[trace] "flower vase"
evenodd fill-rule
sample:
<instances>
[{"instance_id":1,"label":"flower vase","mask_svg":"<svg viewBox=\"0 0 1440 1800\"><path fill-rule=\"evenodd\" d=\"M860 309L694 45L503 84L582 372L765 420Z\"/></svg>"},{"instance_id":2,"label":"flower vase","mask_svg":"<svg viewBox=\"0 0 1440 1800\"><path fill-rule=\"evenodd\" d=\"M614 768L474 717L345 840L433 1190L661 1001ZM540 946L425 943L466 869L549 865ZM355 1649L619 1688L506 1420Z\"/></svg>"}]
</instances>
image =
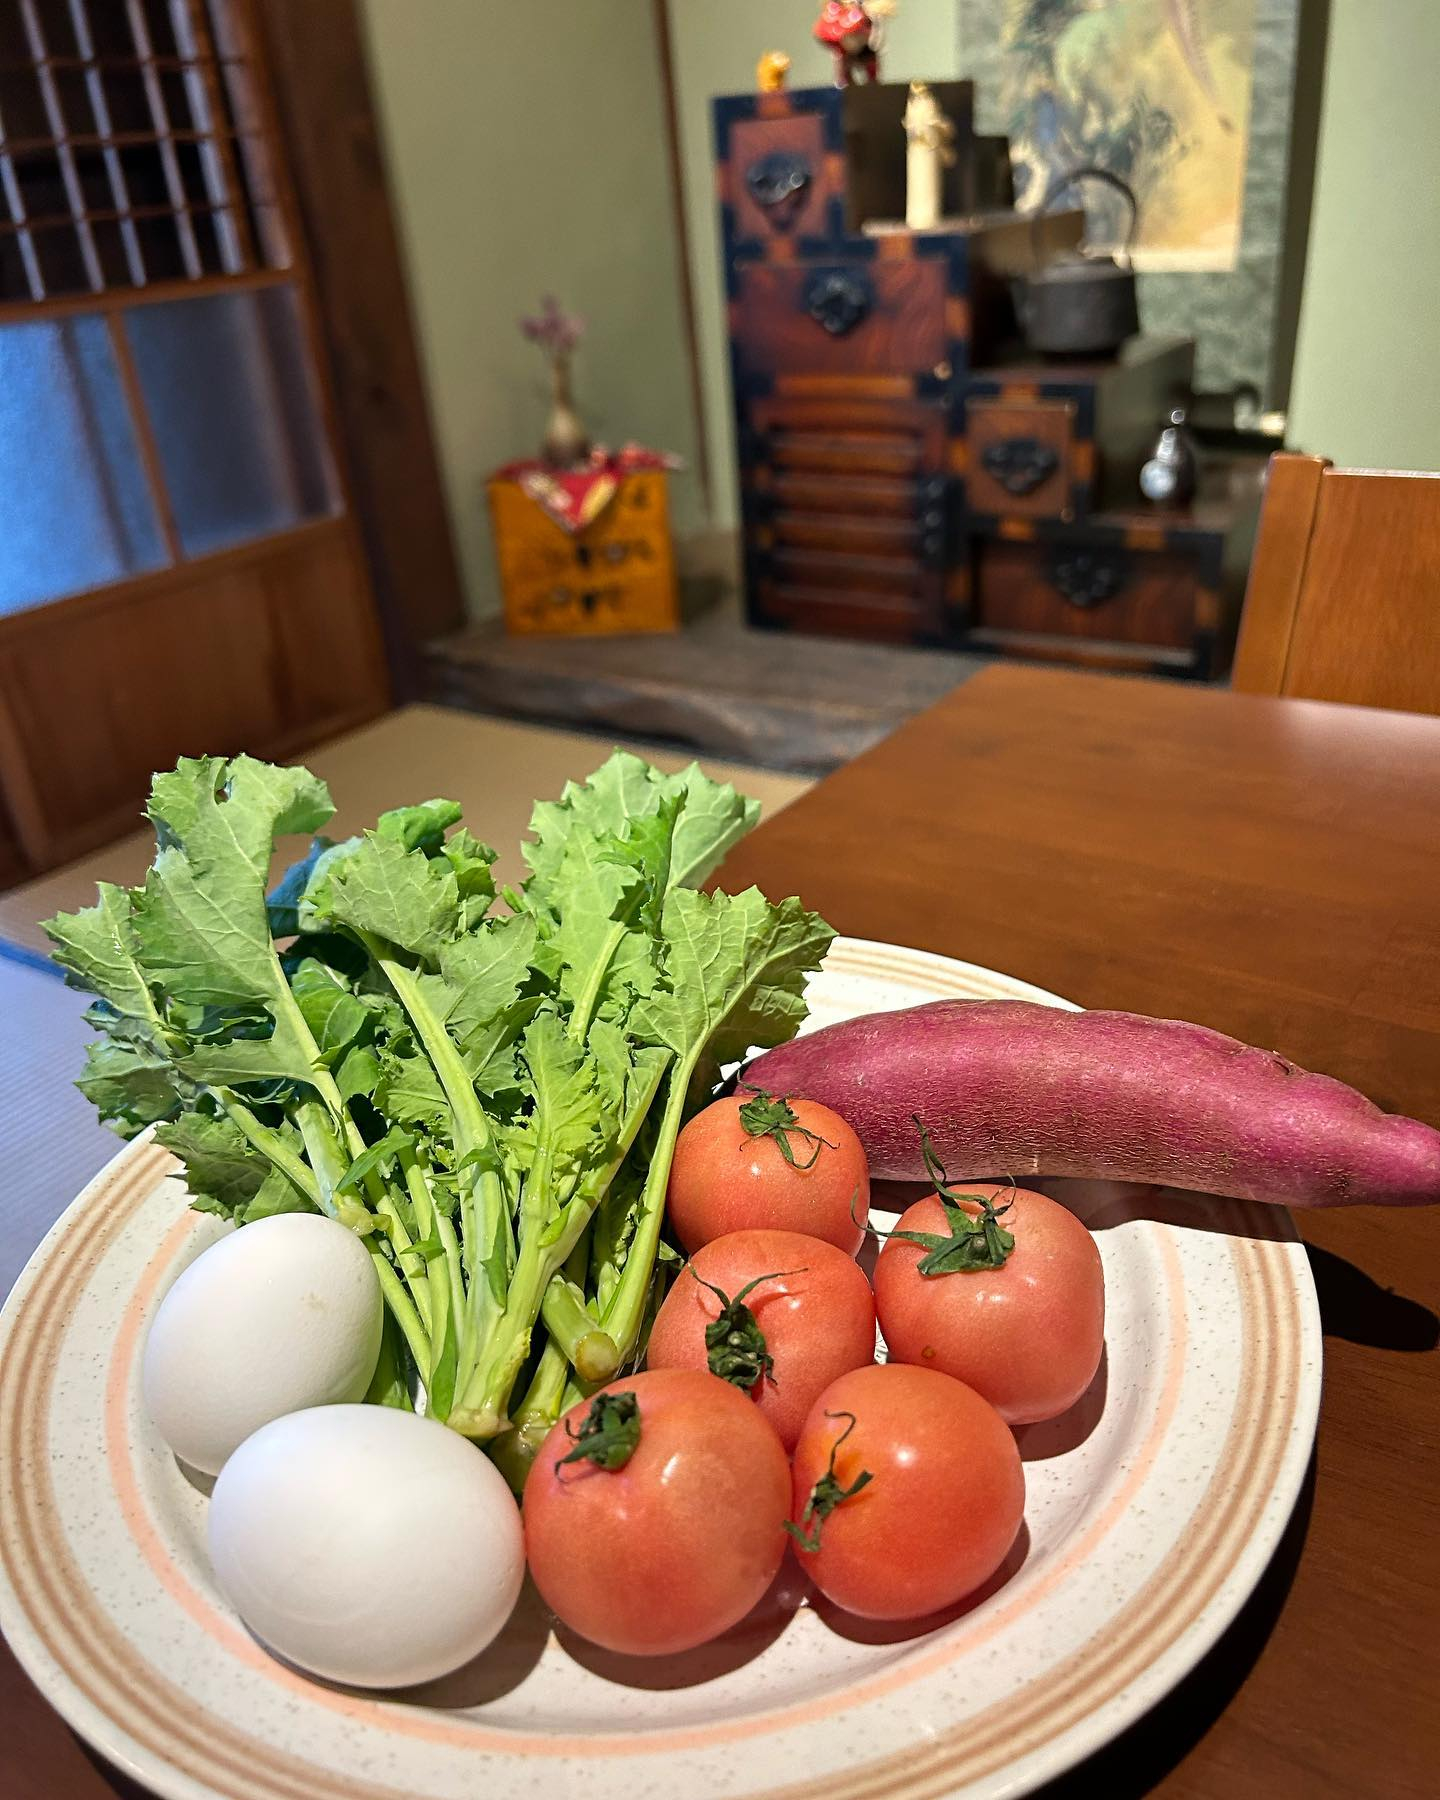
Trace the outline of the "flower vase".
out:
<instances>
[{"instance_id":1,"label":"flower vase","mask_svg":"<svg viewBox=\"0 0 1440 1800\"><path fill-rule=\"evenodd\" d=\"M587 458L591 447L589 437L573 405L570 381L570 360L568 354L560 353L554 356L552 363L552 405L541 452L546 463L557 469L572 469Z\"/></svg>"}]
</instances>

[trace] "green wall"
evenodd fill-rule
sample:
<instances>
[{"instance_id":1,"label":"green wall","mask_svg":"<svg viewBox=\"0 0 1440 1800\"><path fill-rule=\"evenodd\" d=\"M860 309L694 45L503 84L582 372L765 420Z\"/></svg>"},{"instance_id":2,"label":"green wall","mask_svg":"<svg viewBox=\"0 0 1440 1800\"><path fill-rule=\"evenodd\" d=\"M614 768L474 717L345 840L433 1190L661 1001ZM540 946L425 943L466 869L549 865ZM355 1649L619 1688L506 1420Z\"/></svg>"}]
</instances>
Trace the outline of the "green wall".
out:
<instances>
[{"instance_id":1,"label":"green wall","mask_svg":"<svg viewBox=\"0 0 1440 1800\"><path fill-rule=\"evenodd\" d=\"M720 248L709 103L718 94L754 91L757 58L764 49L784 50L792 57L791 86L827 86L833 77L833 60L810 36L818 5L806 0L667 0L675 65L687 222L699 334L707 434L714 477L716 525L732 525L738 514ZM883 71L886 80L947 79L957 73L959 0L901 0L898 14L887 24L888 46Z\"/></svg>"},{"instance_id":2,"label":"green wall","mask_svg":"<svg viewBox=\"0 0 1440 1800\"><path fill-rule=\"evenodd\" d=\"M1329 456L1340 465L1440 470L1440 236L1435 227L1440 190L1440 122L1434 89L1440 69L1440 4L1435 0L1333 0L1308 257L1296 352L1288 440L1294 448Z\"/></svg>"},{"instance_id":3,"label":"green wall","mask_svg":"<svg viewBox=\"0 0 1440 1800\"><path fill-rule=\"evenodd\" d=\"M589 335L577 358L577 401L594 435L614 444L633 439L695 459L696 438L678 284L678 264L652 12L641 0L600 6L589 0L364 0L372 72L441 459L469 605L478 616L499 606L483 483L494 466L537 450L548 406L542 353L521 339L514 322L549 290L589 320ZM700 522L695 476L679 475L671 486L679 527Z\"/></svg>"}]
</instances>

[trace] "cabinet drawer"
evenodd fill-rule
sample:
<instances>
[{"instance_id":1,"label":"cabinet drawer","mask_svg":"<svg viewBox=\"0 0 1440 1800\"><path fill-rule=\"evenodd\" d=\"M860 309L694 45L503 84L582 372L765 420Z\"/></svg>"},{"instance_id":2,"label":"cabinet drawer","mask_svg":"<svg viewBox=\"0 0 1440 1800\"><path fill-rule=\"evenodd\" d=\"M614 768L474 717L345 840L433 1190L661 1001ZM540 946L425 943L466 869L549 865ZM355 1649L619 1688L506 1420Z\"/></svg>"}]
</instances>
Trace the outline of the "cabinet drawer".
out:
<instances>
[{"instance_id":1,"label":"cabinet drawer","mask_svg":"<svg viewBox=\"0 0 1440 1800\"><path fill-rule=\"evenodd\" d=\"M914 517L872 517L820 512L812 513L777 507L773 515L771 529L774 545L845 553L858 556L909 556L915 552L921 529Z\"/></svg>"},{"instance_id":2,"label":"cabinet drawer","mask_svg":"<svg viewBox=\"0 0 1440 1800\"><path fill-rule=\"evenodd\" d=\"M846 508L913 511L916 505L916 483L928 472L942 468L945 449L945 417L941 406L916 401L819 400L782 398L757 400L750 409L747 454L755 470L764 470L777 490L784 484L796 492L797 503L815 510L829 487L837 490L835 503Z\"/></svg>"},{"instance_id":3,"label":"cabinet drawer","mask_svg":"<svg viewBox=\"0 0 1440 1800\"><path fill-rule=\"evenodd\" d=\"M1004 645L1030 638L1087 640L1177 652L1189 652L1197 636L1197 613L1202 591L1194 562L1173 551L1134 551L1120 547L986 541L978 546L971 635L977 642Z\"/></svg>"},{"instance_id":4,"label":"cabinet drawer","mask_svg":"<svg viewBox=\"0 0 1440 1800\"><path fill-rule=\"evenodd\" d=\"M755 471L755 489L769 496L777 513L782 509L810 515L841 515L870 520L912 520L916 510L916 493L913 481L859 478L795 469L763 469Z\"/></svg>"},{"instance_id":5,"label":"cabinet drawer","mask_svg":"<svg viewBox=\"0 0 1440 1800\"><path fill-rule=\"evenodd\" d=\"M871 259L823 263L743 264L737 269L732 331L743 370L769 376L800 373L833 375L932 374L948 357L946 314L946 264L927 258L898 261Z\"/></svg>"},{"instance_id":6,"label":"cabinet drawer","mask_svg":"<svg viewBox=\"0 0 1440 1800\"><path fill-rule=\"evenodd\" d=\"M778 581L811 589L850 589L858 592L895 594L903 597L915 594L924 582L924 572L917 557L912 553L878 556L853 554L842 549L819 550L776 541L769 561Z\"/></svg>"},{"instance_id":7,"label":"cabinet drawer","mask_svg":"<svg viewBox=\"0 0 1440 1800\"><path fill-rule=\"evenodd\" d=\"M1017 401L975 398L966 405L966 505L969 512L998 516L1067 519L1074 517L1075 404L1068 400Z\"/></svg>"},{"instance_id":8,"label":"cabinet drawer","mask_svg":"<svg viewBox=\"0 0 1440 1800\"><path fill-rule=\"evenodd\" d=\"M728 156L723 175L723 197L731 209L734 242L745 243L822 238L828 233L831 198L841 197L843 178L840 156L825 149L825 118L812 112L782 117L737 120L729 127Z\"/></svg>"}]
</instances>

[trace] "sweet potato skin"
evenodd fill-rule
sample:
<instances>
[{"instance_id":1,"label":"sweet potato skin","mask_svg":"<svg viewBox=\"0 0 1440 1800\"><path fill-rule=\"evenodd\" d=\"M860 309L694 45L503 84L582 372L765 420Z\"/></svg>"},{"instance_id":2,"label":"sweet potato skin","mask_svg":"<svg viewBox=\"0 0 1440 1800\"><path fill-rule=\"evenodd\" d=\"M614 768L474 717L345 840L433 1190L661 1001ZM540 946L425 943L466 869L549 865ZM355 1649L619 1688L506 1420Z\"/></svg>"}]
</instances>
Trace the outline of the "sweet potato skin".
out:
<instances>
[{"instance_id":1,"label":"sweet potato skin","mask_svg":"<svg viewBox=\"0 0 1440 1800\"><path fill-rule=\"evenodd\" d=\"M838 1112L858 1132L875 1179L922 1180L925 1175L915 1117L921 1118L951 1179L1068 1176L1153 1183L1296 1207L1440 1203L1440 1132L1416 1120L1384 1114L1355 1089L1199 1025L1115 1012L1070 1012L1030 1002L952 1000L866 1016L817 1031L763 1055L749 1066L744 1078L772 1092L818 1100Z\"/></svg>"}]
</instances>

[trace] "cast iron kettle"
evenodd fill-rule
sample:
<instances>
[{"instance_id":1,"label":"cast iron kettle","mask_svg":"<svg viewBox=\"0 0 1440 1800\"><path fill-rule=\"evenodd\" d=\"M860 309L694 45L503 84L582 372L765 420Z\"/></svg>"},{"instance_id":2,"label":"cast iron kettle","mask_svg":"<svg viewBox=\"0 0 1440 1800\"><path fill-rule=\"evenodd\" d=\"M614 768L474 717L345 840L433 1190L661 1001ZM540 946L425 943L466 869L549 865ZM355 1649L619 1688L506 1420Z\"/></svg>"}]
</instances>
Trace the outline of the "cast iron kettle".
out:
<instances>
[{"instance_id":1,"label":"cast iron kettle","mask_svg":"<svg viewBox=\"0 0 1440 1800\"><path fill-rule=\"evenodd\" d=\"M1043 216L1070 185L1083 179L1098 179L1117 189L1129 203L1130 222L1122 252L1124 264L1108 253L1068 251L1017 285L1016 304L1022 330L1030 347L1039 353L1061 355L1109 355L1139 330L1136 283L1129 254L1138 222L1138 203L1130 187L1118 176L1097 167L1081 167L1059 177L1044 197L1036 217Z\"/></svg>"}]
</instances>

